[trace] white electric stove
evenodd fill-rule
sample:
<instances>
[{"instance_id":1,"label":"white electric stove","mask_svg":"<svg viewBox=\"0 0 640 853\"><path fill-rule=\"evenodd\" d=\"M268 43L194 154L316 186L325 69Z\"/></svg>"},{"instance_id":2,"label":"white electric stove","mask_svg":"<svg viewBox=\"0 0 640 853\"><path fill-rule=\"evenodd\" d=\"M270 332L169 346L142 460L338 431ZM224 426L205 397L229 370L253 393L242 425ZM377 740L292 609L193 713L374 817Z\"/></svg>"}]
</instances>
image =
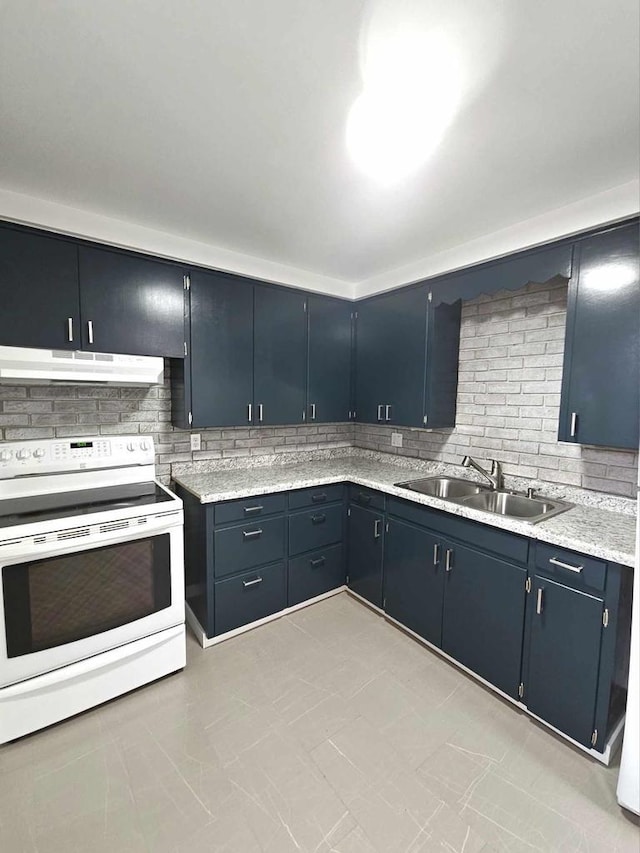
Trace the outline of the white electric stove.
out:
<instances>
[{"instance_id":1,"label":"white electric stove","mask_svg":"<svg viewBox=\"0 0 640 853\"><path fill-rule=\"evenodd\" d=\"M140 435L59 439L0 443L0 744L80 712L185 666L183 511L181 500L155 480L154 440Z\"/></svg>"}]
</instances>

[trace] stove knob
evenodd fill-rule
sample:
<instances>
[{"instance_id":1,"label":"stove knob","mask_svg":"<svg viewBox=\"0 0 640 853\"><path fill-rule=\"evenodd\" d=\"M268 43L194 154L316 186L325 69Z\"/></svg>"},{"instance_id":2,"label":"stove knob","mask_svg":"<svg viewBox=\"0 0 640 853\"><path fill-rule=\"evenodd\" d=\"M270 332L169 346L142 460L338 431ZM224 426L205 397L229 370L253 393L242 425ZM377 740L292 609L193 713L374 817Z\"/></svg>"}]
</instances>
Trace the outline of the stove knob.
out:
<instances>
[{"instance_id":1,"label":"stove knob","mask_svg":"<svg viewBox=\"0 0 640 853\"><path fill-rule=\"evenodd\" d=\"M149 450L150 446L149 442L147 440L143 440L140 446L143 451L145 451Z\"/></svg>"},{"instance_id":2,"label":"stove knob","mask_svg":"<svg viewBox=\"0 0 640 853\"><path fill-rule=\"evenodd\" d=\"M18 460L25 460L29 458L31 454L31 452L27 449L22 449L18 451L16 455Z\"/></svg>"},{"instance_id":3,"label":"stove knob","mask_svg":"<svg viewBox=\"0 0 640 853\"><path fill-rule=\"evenodd\" d=\"M3 450L1 451L0 452L0 461L5 462L9 461L10 460L12 456L12 452L8 450Z\"/></svg>"},{"instance_id":4,"label":"stove knob","mask_svg":"<svg viewBox=\"0 0 640 853\"><path fill-rule=\"evenodd\" d=\"M44 448L37 448L34 452L34 454L33 454L35 458L40 459L44 457L45 456L45 452Z\"/></svg>"}]
</instances>

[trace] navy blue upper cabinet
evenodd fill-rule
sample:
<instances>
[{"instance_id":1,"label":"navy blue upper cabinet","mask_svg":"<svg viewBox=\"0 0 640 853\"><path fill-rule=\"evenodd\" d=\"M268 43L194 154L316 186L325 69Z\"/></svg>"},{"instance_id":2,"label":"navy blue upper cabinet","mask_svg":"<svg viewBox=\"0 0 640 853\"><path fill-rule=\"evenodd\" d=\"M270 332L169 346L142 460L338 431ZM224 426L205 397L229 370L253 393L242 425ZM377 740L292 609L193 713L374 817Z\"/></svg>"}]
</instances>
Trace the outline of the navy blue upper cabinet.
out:
<instances>
[{"instance_id":1,"label":"navy blue upper cabinet","mask_svg":"<svg viewBox=\"0 0 640 853\"><path fill-rule=\"evenodd\" d=\"M427 288L418 287L399 290L380 297L375 297L357 304L356 347L356 419L361 422L419 426L423 425L424 407Z\"/></svg>"},{"instance_id":2,"label":"navy blue upper cabinet","mask_svg":"<svg viewBox=\"0 0 640 853\"><path fill-rule=\"evenodd\" d=\"M254 295L254 423L261 425L275 425L303 423L306 413L307 333L305 303L307 298L306 294L280 288L255 284Z\"/></svg>"},{"instance_id":3,"label":"navy blue upper cabinet","mask_svg":"<svg viewBox=\"0 0 640 853\"><path fill-rule=\"evenodd\" d=\"M2 303L0 314L0 345L42 348L80 349L80 323L77 248L75 244L56 238L43 236L27 231L2 227L0 231L0 299Z\"/></svg>"},{"instance_id":4,"label":"navy blue upper cabinet","mask_svg":"<svg viewBox=\"0 0 640 853\"><path fill-rule=\"evenodd\" d=\"M448 427L454 426L460 319L460 304L431 306L429 299L427 285L400 290L357 303L356 346L356 419L362 422L406 426Z\"/></svg>"},{"instance_id":5,"label":"navy blue upper cabinet","mask_svg":"<svg viewBox=\"0 0 640 853\"><path fill-rule=\"evenodd\" d=\"M184 354L184 272L176 265L119 252L81 245L78 249L82 328L82 348L102 352L183 358Z\"/></svg>"},{"instance_id":6,"label":"navy blue upper cabinet","mask_svg":"<svg viewBox=\"0 0 640 853\"><path fill-rule=\"evenodd\" d=\"M526 592L525 587L526 569L466 547L444 543L442 559L445 565L446 578L445 583L442 647L445 652L510 696L517 697L520 679Z\"/></svg>"},{"instance_id":7,"label":"navy blue upper cabinet","mask_svg":"<svg viewBox=\"0 0 640 853\"><path fill-rule=\"evenodd\" d=\"M190 301L191 305L191 334L189 359L191 386L191 397L188 407L192 413L192 427L234 426L250 423L253 399L253 283L222 274L194 271L191 275Z\"/></svg>"},{"instance_id":8,"label":"navy blue upper cabinet","mask_svg":"<svg viewBox=\"0 0 640 853\"><path fill-rule=\"evenodd\" d=\"M584 444L637 449L639 440L640 400L640 283L638 267L638 224L633 224L611 230L577 242L575 246L574 274L570 282L563 380L559 429L559 440Z\"/></svg>"},{"instance_id":9,"label":"navy blue upper cabinet","mask_svg":"<svg viewBox=\"0 0 640 853\"><path fill-rule=\"evenodd\" d=\"M385 533L384 558L384 609L388 615L436 646L441 646L444 568L443 551L439 538L426 530L400 520L390 518Z\"/></svg>"},{"instance_id":10,"label":"navy blue upper cabinet","mask_svg":"<svg viewBox=\"0 0 640 853\"><path fill-rule=\"evenodd\" d=\"M307 422L341 422L349 420L351 405L351 370L352 302L319 296L308 296L308 367Z\"/></svg>"}]
</instances>

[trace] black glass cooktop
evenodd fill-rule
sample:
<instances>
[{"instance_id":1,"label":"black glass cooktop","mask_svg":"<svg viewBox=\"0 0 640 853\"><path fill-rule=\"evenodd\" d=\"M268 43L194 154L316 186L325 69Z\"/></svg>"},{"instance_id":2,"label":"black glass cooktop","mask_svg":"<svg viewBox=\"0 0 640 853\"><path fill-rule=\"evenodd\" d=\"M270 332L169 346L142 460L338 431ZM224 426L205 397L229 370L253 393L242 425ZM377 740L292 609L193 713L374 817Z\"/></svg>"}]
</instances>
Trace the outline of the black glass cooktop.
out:
<instances>
[{"instance_id":1,"label":"black glass cooktop","mask_svg":"<svg viewBox=\"0 0 640 853\"><path fill-rule=\"evenodd\" d=\"M0 528L108 511L127 508L133 509L172 500L172 496L168 494L154 482L123 485L37 496L0 500Z\"/></svg>"}]
</instances>

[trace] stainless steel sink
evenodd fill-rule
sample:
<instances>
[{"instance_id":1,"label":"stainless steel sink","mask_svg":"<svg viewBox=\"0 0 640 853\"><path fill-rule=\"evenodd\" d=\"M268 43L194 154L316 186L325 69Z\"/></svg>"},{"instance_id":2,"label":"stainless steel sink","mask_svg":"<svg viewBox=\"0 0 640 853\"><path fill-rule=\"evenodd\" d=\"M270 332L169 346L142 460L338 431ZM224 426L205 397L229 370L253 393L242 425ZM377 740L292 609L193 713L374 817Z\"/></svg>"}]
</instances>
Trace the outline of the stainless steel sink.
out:
<instances>
[{"instance_id":1,"label":"stainless steel sink","mask_svg":"<svg viewBox=\"0 0 640 853\"><path fill-rule=\"evenodd\" d=\"M399 483L395 485L430 496L446 500L475 509L512 518L518 518L531 523L537 523L570 509L574 505L564 501L539 497L530 497L502 490L495 491L470 481L462 479L438 476Z\"/></svg>"},{"instance_id":2,"label":"stainless steel sink","mask_svg":"<svg viewBox=\"0 0 640 853\"><path fill-rule=\"evenodd\" d=\"M525 496L502 491L486 491L481 494L474 495L462 501L465 506L509 517L520 518L534 523L551 517L569 509L572 505L562 501L539 498L530 498Z\"/></svg>"},{"instance_id":3,"label":"stainless steel sink","mask_svg":"<svg viewBox=\"0 0 640 853\"><path fill-rule=\"evenodd\" d=\"M464 479L441 477L432 477L401 483L397 483L396 485L431 496L444 499L455 500L468 496L477 495L485 491L484 487Z\"/></svg>"}]
</instances>

